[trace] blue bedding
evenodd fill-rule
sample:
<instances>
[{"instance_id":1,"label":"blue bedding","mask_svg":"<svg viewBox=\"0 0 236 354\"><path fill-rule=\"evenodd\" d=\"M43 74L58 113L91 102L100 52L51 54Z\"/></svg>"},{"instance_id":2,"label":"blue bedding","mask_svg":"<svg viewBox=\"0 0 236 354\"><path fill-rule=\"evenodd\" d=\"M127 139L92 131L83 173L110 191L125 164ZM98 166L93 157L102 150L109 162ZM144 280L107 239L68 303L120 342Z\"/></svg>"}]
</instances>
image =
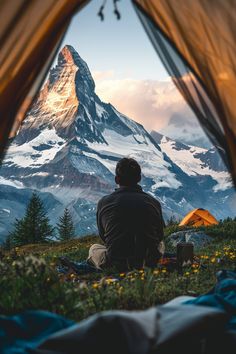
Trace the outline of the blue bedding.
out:
<instances>
[{"instance_id":1,"label":"blue bedding","mask_svg":"<svg viewBox=\"0 0 236 354\"><path fill-rule=\"evenodd\" d=\"M191 300L186 301L185 304L197 305L213 307L226 312L229 318L226 330L232 330L236 331L236 273L231 271L223 270L217 273L217 279L218 281L213 289L208 293Z\"/></svg>"},{"instance_id":2,"label":"blue bedding","mask_svg":"<svg viewBox=\"0 0 236 354\"><path fill-rule=\"evenodd\" d=\"M58 331L72 326L74 322L61 316L49 312L43 311L28 311L22 314L13 316L0 316L0 354L23 354L28 353L30 348L35 348L44 340L49 336L54 333Z\"/></svg>"}]
</instances>

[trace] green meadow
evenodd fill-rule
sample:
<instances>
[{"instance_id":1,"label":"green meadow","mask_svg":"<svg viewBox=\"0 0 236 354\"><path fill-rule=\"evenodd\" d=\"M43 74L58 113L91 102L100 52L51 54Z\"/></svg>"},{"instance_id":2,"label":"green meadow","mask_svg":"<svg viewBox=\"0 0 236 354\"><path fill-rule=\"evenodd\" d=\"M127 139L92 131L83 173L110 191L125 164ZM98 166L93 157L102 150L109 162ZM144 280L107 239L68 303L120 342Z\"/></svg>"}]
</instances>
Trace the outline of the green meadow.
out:
<instances>
[{"instance_id":1,"label":"green meadow","mask_svg":"<svg viewBox=\"0 0 236 354\"><path fill-rule=\"evenodd\" d=\"M216 282L216 272L222 269L229 269L234 270L236 266L236 220L228 219L215 226L203 228L212 238L212 242L208 247L195 252L194 264L184 268L182 272L177 272L177 270L169 269L168 265L157 263L156 269L139 269L124 273L119 273L113 268L100 273L77 275L71 271L66 274L59 273L57 269L59 262L58 257L66 256L75 261L81 261L86 259L89 247L94 243L100 242L97 236L89 236L79 239L75 239L65 242L57 242L16 247L9 250L0 249L0 313L8 315L17 313L30 309L40 309L52 311L78 321L90 315L100 311L115 309L123 309L130 310L143 309L167 302L177 296L182 295L198 296L209 291ZM165 236L180 229L174 225L165 230ZM174 251L171 247L167 243L167 250Z\"/></svg>"}]
</instances>

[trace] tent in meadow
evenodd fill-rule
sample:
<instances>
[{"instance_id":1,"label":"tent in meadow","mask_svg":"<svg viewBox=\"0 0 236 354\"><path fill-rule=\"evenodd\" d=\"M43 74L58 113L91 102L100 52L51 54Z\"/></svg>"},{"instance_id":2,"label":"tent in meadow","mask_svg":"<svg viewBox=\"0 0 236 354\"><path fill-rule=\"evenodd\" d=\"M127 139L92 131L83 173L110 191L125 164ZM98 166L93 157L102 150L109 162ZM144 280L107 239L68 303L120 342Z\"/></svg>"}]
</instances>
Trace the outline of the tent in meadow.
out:
<instances>
[{"instance_id":1,"label":"tent in meadow","mask_svg":"<svg viewBox=\"0 0 236 354\"><path fill-rule=\"evenodd\" d=\"M199 208L191 211L183 218L179 225L180 226L191 226L195 227L204 226L210 226L216 224L218 224L218 222L212 214L207 210L200 208Z\"/></svg>"}]
</instances>

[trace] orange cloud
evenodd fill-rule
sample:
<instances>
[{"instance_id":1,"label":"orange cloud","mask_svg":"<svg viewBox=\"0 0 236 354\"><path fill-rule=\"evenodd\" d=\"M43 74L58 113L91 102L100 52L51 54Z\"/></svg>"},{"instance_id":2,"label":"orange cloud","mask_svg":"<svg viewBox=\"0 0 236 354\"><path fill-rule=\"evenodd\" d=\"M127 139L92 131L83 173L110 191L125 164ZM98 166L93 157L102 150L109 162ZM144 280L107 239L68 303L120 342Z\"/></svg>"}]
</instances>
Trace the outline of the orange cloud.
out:
<instances>
[{"instance_id":1,"label":"orange cloud","mask_svg":"<svg viewBox=\"0 0 236 354\"><path fill-rule=\"evenodd\" d=\"M96 92L101 99L114 105L117 109L119 111L138 122L144 125L147 130L159 130L163 128L167 125L170 118L174 113L179 113L183 112L183 114L193 116L187 105L178 91L170 79L165 81L138 80L128 79L118 80L112 79L111 75L109 80L107 75L105 72L104 76L100 75L95 76L96 88Z\"/></svg>"}]
</instances>

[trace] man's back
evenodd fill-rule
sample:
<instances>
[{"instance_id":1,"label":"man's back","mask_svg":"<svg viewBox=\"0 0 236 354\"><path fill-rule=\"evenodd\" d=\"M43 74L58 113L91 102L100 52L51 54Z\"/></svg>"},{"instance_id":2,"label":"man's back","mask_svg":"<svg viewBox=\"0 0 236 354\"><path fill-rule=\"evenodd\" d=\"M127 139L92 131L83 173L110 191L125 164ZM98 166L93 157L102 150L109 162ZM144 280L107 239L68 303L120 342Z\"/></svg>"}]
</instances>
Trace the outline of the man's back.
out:
<instances>
[{"instance_id":1,"label":"man's back","mask_svg":"<svg viewBox=\"0 0 236 354\"><path fill-rule=\"evenodd\" d=\"M151 196L143 192L141 186L137 185L132 187L121 187L111 194L102 198L98 203L97 216L97 220L100 236L105 242L108 253L108 258L112 264L118 263L130 266L154 265L160 256L158 249L159 244L163 237L163 221L161 207L159 202Z\"/></svg>"}]
</instances>

